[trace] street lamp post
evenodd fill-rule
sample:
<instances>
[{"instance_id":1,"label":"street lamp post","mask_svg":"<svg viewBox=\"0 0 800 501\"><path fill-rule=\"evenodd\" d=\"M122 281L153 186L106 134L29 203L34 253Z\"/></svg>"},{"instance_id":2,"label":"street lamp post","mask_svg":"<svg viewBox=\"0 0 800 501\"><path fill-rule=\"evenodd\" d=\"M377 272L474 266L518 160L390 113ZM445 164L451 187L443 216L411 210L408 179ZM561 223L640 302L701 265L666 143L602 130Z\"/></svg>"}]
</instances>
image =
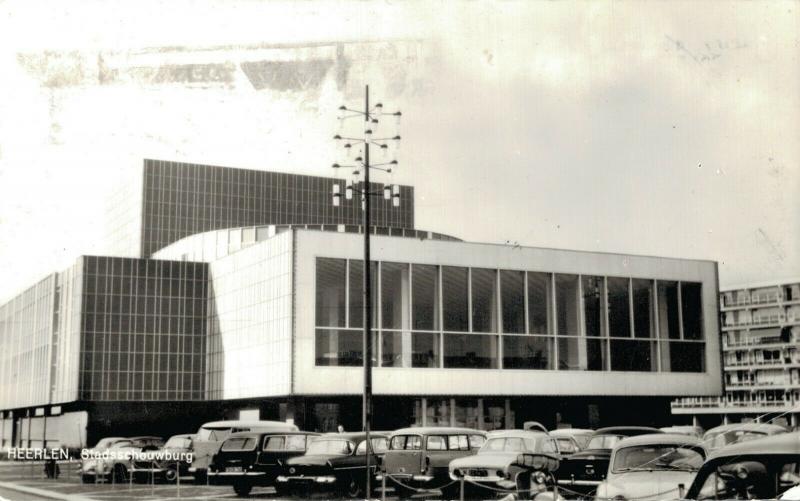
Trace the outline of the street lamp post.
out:
<instances>
[{"instance_id":1,"label":"street lamp post","mask_svg":"<svg viewBox=\"0 0 800 501\"><path fill-rule=\"evenodd\" d=\"M353 175L357 177L363 168L364 182L360 189L353 186L352 182L348 182L344 195L346 199L351 200L354 192L361 195L363 216L362 230L364 238L363 305L364 387L362 409L362 423L365 434L366 448L366 495L371 496L371 460L372 444L370 438L372 418L372 338L371 333L372 306L370 253L371 197L382 193L371 191L370 180L370 170L375 169L390 173L397 164L397 160L376 164L370 164L370 146L375 146L387 151L390 142L400 141L400 136L377 138L373 137L373 131L378 125L382 117L393 116L399 120L402 112L384 113L382 104L378 103L371 109L369 102L369 85L365 89L365 104L363 110L350 109L343 105L338 109L348 115L344 115L338 118L343 121L348 118L363 116L364 122L363 137L350 137L334 136L335 140L345 142L344 147L349 153L359 145L363 146L363 157L357 156L354 165L333 164L333 169L348 168L353 169ZM383 198L393 200L393 206L399 206L400 200L399 187L386 185L382 191ZM339 207L342 195L339 183L334 183L333 188L333 205Z\"/></svg>"}]
</instances>

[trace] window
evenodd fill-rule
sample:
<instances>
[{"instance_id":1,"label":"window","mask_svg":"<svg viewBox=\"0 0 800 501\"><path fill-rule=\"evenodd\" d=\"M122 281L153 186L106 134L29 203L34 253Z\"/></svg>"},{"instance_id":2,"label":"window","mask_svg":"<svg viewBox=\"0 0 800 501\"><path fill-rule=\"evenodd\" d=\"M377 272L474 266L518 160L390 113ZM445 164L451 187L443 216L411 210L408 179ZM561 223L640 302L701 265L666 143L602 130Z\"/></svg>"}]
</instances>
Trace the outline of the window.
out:
<instances>
[{"instance_id":1,"label":"window","mask_svg":"<svg viewBox=\"0 0 800 501\"><path fill-rule=\"evenodd\" d=\"M672 341L670 343L662 342L662 368L668 368L673 372L705 372L705 343Z\"/></svg>"},{"instance_id":2,"label":"window","mask_svg":"<svg viewBox=\"0 0 800 501\"><path fill-rule=\"evenodd\" d=\"M430 265L420 265L414 264L412 267L412 325L415 330L439 330L438 305L439 302L438 297L439 286L438 267Z\"/></svg>"},{"instance_id":3,"label":"window","mask_svg":"<svg viewBox=\"0 0 800 501\"><path fill-rule=\"evenodd\" d=\"M321 366L359 366L363 365L363 332L355 330L339 330L317 329L316 334L316 365ZM377 346L376 339L377 333L373 331L373 346ZM377 350L373 350L373 356L374 356Z\"/></svg>"},{"instance_id":4,"label":"window","mask_svg":"<svg viewBox=\"0 0 800 501\"><path fill-rule=\"evenodd\" d=\"M486 440L485 436L481 435L469 435L469 444L471 449L478 449L484 444Z\"/></svg>"},{"instance_id":5,"label":"window","mask_svg":"<svg viewBox=\"0 0 800 501\"><path fill-rule=\"evenodd\" d=\"M503 333L525 333L525 307L524 272L502 270L500 272Z\"/></svg>"},{"instance_id":6,"label":"window","mask_svg":"<svg viewBox=\"0 0 800 501\"><path fill-rule=\"evenodd\" d=\"M386 329L403 329L407 324L407 317L409 278L408 265L396 263L381 263L381 277L382 327Z\"/></svg>"},{"instance_id":7,"label":"window","mask_svg":"<svg viewBox=\"0 0 800 501\"><path fill-rule=\"evenodd\" d=\"M387 451L387 439L382 437L376 438L370 438L371 445L371 449L373 453L381 453ZM366 455L366 447L367 441L363 439L359 444L356 450L356 455Z\"/></svg>"},{"instance_id":8,"label":"window","mask_svg":"<svg viewBox=\"0 0 800 501\"><path fill-rule=\"evenodd\" d=\"M320 326L345 327L345 280L346 260L340 259L318 258L316 262L316 325Z\"/></svg>"},{"instance_id":9,"label":"window","mask_svg":"<svg viewBox=\"0 0 800 501\"><path fill-rule=\"evenodd\" d=\"M414 332L412 335L412 367L421 367L436 368L440 366L439 341L439 334L435 333L421 332Z\"/></svg>"},{"instance_id":10,"label":"window","mask_svg":"<svg viewBox=\"0 0 800 501\"><path fill-rule=\"evenodd\" d=\"M558 365L560 370L581 370L586 368L585 361L581 362L579 355L579 346L580 338L576 337L569 337L557 336L558 350Z\"/></svg>"},{"instance_id":11,"label":"window","mask_svg":"<svg viewBox=\"0 0 800 501\"><path fill-rule=\"evenodd\" d=\"M381 334L381 367L403 367L402 344L402 339L404 334L400 332L391 332L383 331Z\"/></svg>"},{"instance_id":12,"label":"window","mask_svg":"<svg viewBox=\"0 0 800 501\"><path fill-rule=\"evenodd\" d=\"M285 449L286 437L282 436L267 436L264 440L263 450L268 451L279 451Z\"/></svg>"},{"instance_id":13,"label":"window","mask_svg":"<svg viewBox=\"0 0 800 501\"><path fill-rule=\"evenodd\" d=\"M603 277L593 276L582 276L583 298L585 330L586 336L593 337L605 336L605 325L603 307L605 299L605 287Z\"/></svg>"},{"instance_id":14,"label":"window","mask_svg":"<svg viewBox=\"0 0 800 501\"><path fill-rule=\"evenodd\" d=\"M551 277L549 273L532 272L528 272L528 304L529 326L529 333L536 334L547 334L551 333L550 326L551 296Z\"/></svg>"},{"instance_id":15,"label":"window","mask_svg":"<svg viewBox=\"0 0 800 501\"><path fill-rule=\"evenodd\" d=\"M699 340L703 339L702 293L702 287L701 283L681 282L681 300L683 327L683 339Z\"/></svg>"},{"instance_id":16,"label":"window","mask_svg":"<svg viewBox=\"0 0 800 501\"><path fill-rule=\"evenodd\" d=\"M257 441L257 439L253 437L238 437L234 438L230 438L226 440L221 448L224 451L246 451L255 449Z\"/></svg>"},{"instance_id":17,"label":"window","mask_svg":"<svg viewBox=\"0 0 800 501\"><path fill-rule=\"evenodd\" d=\"M445 436L427 436L427 445L426 447L428 451L435 450L446 450L447 448L446 440Z\"/></svg>"},{"instance_id":18,"label":"window","mask_svg":"<svg viewBox=\"0 0 800 501\"><path fill-rule=\"evenodd\" d=\"M638 338L654 338L654 327L651 318L651 314L653 310L652 291L652 281L640 279L632 279L632 294L634 325L634 336Z\"/></svg>"},{"instance_id":19,"label":"window","mask_svg":"<svg viewBox=\"0 0 800 501\"><path fill-rule=\"evenodd\" d=\"M629 282L629 278L607 277L608 297L609 334L613 337L631 337L631 322L630 311Z\"/></svg>"},{"instance_id":20,"label":"window","mask_svg":"<svg viewBox=\"0 0 800 501\"><path fill-rule=\"evenodd\" d=\"M586 369L592 371L601 371L608 370L608 363L606 355L607 340L599 338L586 338L586 352L587 356Z\"/></svg>"},{"instance_id":21,"label":"window","mask_svg":"<svg viewBox=\"0 0 800 501\"><path fill-rule=\"evenodd\" d=\"M611 370L618 371L630 371L647 372L656 370L655 360L656 358L656 349L655 342L636 340L617 340L611 340Z\"/></svg>"},{"instance_id":22,"label":"window","mask_svg":"<svg viewBox=\"0 0 800 501\"><path fill-rule=\"evenodd\" d=\"M471 271L472 280L471 284L472 302L472 330L475 332L497 332L497 274L496 270L473 268Z\"/></svg>"},{"instance_id":23,"label":"window","mask_svg":"<svg viewBox=\"0 0 800 501\"><path fill-rule=\"evenodd\" d=\"M444 325L444 331L468 331L468 268L442 266L442 301Z\"/></svg>"},{"instance_id":24,"label":"window","mask_svg":"<svg viewBox=\"0 0 800 501\"><path fill-rule=\"evenodd\" d=\"M660 335L659 337L663 339L680 339L680 334L678 294L678 287L676 282L658 281L658 308Z\"/></svg>"},{"instance_id":25,"label":"window","mask_svg":"<svg viewBox=\"0 0 800 501\"><path fill-rule=\"evenodd\" d=\"M349 281L348 288L349 310L349 326L353 328L363 328L364 302L363 296L364 292L363 282L364 278L363 273L364 268L363 261L353 260L349 260ZM378 285L377 279L378 275L377 270L377 263L373 261L370 264L371 273L372 311L372 326L374 327L376 323L378 307L377 297Z\"/></svg>"},{"instance_id":26,"label":"window","mask_svg":"<svg viewBox=\"0 0 800 501\"><path fill-rule=\"evenodd\" d=\"M422 437L418 435L397 435L392 437L389 446L390 450L420 450L422 443Z\"/></svg>"},{"instance_id":27,"label":"window","mask_svg":"<svg viewBox=\"0 0 800 501\"><path fill-rule=\"evenodd\" d=\"M470 450L469 443L468 439L466 435L448 435L448 446L449 450L455 450L468 451Z\"/></svg>"},{"instance_id":28,"label":"window","mask_svg":"<svg viewBox=\"0 0 800 501\"><path fill-rule=\"evenodd\" d=\"M551 365L553 346L553 338L542 336L504 336L503 341L503 367L506 369L552 369Z\"/></svg>"},{"instance_id":29,"label":"window","mask_svg":"<svg viewBox=\"0 0 800 501\"><path fill-rule=\"evenodd\" d=\"M577 275L569 275L555 274L556 294L556 310L558 335L578 335L578 279Z\"/></svg>"},{"instance_id":30,"label":"window","mask_svg":"<svg viewBox=\"0 0 800 501\"><path fill-rule=\"evenodd\" d=\"M444 367L449 368L497 368L497 337L492 335L456 334L445 334L444 341Z\"/></svg>"}]
</instances>

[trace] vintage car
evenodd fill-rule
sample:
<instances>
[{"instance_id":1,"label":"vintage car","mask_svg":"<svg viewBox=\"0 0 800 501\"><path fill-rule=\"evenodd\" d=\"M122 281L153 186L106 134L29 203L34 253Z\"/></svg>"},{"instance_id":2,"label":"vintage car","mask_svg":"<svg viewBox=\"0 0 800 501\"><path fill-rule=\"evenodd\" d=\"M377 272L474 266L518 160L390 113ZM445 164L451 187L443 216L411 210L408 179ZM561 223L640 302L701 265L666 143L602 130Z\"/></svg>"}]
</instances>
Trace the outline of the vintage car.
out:
<instances>
[{"instance_id":1,"label":"vintage car","mask_svg":"<svg viewBox=\"0 0 800 501\"><path fill-rule=\"evenodd\" d=\"M246 432L234 433L224 441L219 451L213 458L207 473L212 484L219 485L231 485L238 496L247 496L254 486L269 486L274 484L275 479L282 470L285 462L290 458L305 454L310 441L319 435L318 433L299 432ZM279 494L283 487L278 486Z\"/></svg>"},{"instance_id":2,"label":"vintage car","mask_svg":"<svg viewBox=\"0 0 800 501\"><path fill-rule=\"evenodd\" d=\"M595 431L590 429L574 428L559 428L548 432L555 438L568 437L572 438L577 444L580 450L585 449L590 439L594 435Z\"/></svg>"},{"instance_id":3,"label":"vintage car","mask_svg":"<svg viewBox=\"0 0 800 501\"><path fill-rule=\"evenodd\" d=\"M656 428L633 426L619 426L598 429L592 435L585 449L565 458L561 461L557 475L559 485L572 492L572 495L591 495L606 476L612 449L620 441L626 437L654 433L663 433Z\"/></svg>"},{"instance_id":4,"label":"vintage car","mask_svg":"<svg viewBox=\"0 0 800 501\"><path fill-rule=\"evenodd\" d=\"M647 500L676 499L683 496L706 458L706 450L699 438L681 434L661 434L641 435L622 439L612 450L608 472L606 477L597 488L596 499L610 499L621 500L626 499Z\"/></svg>"},{"instance_id":5,"label":"vintage car","mask_svg":"<svg viewBox=\"0 0 800 501\"><path fill-rule=\"evenodd\" d=\"M734 443L761 438L771 435L785 433L789 430L782 426L773 424L749 422L751 423L738 423L722 425L709 430L703 435L703 439L709 449L714 450Z\"/></svg>"},{"instance_id":6,"label":"vintage car","mask_svg":"<svg viewBox=\"0 0 800 501\"><path fill-rule=\"evenodd\" d=\"M298 427L294 424L278 421L246 420L225 420L210 422L202 425L197 432L193 443L194 455L192 464L189 468L189 473L194 476L195 483L202 484L207 483L207 469L213 457L218 451L224 440L233 433L251 431L298 431Z\"/></svg>"},{"instance_id":7,"label":"vintage car","mask_svg":"<svg viewBox=\"0 0 800 501\"><path fill-rule=\"evenodd\" d=\"M443 489L446 496L452 492L447 489L452 483L449 475L448 466L453 459L474 454L485 442L486 432L468 428L440 427L416 427L397 430L390 435L389 448L384 455L381 471L376 480L381 482L385 474L387 487L392 487L400 498L408 497L418 489Z\"/></svg>"},{"instance_id":8,"label":"vintage car","mask_svg":"<svg viewBox=\"0 0 800 501\"><path fill-rule=\"evenodd\" d=\"M147 436L125 438L115 437L103 439L85 454L86 458L82 460L80 466L81 478L84 483L105 482L123 482L128 480L128 476L133 464L133 458L138 454L156 449L164 445L161 437Z\"/></svg>"},{"instance_id":9,"label":"vintage car","mask_svg":"<svg viewBox=\"0 0 800 501\"><path fill-rule=\"evenodd\" d=\"M133 460L130 472L136 480L162 480L170 483L177 482L180 476L187 474L193 459L193 446L194 434L182 434L170 437L164 445L159 449L137 455Z\"/></svg>"},{"instance_id":10,"label":"vintage car","mask_svg":"<svg viewBox=\"0 0 800 501\"><path fill-rule=\"evenodd\" d=\"M794 432L735 443L712 452L697 474L686 495L686 499L702 500L741 499L794 499L795 488L800 482L800 433Z\"/></svg>"},{"instance_id":11,"label":"vintage car","mask_svg":"<svg viewBox=\"0 0 800 501\"><path fill-rule=\"evenodd\" d=\"M678 425L674 426L664 427L660 428L660 430L665 433L678 434L685 435L694 436L699 438L703 436L703 430L700 426L684 425Z\"/></svg>"},{"instance_id":12,"label":"vintage car","mask_svg":"<svg viewBox=\"0 0 800 501\"><path fill-rule=\"evenodd\" d=\"M556 439L543 431L511 430L489 432L485 443L475 455L464 457L451 461L449 467L450 478L458 483L455 487L459 490L463 479L465 497L492 498L499 492L531 492L532 471L529 465L519 461L520 455L545 455L557 462L559 457Z\"/></svg>"},{"instance_id":13,"label":"vintage car","mask_svg":"<svg viewBox=\"0 0 800 501\"><path fill-rule=\"evenodd\" d=\"M276 478L276 490L283 492L308 494L314 491L322 491L352 498L362 498L366 496L367 453L366 436L364 432L352 432L348 433L328 433L315 438L309 445L305 455L285 460L283 473ZM370 436L371 447L369 459L371 479L371 491L375 486L375 475L382 457L388 446L388 434L372 432Z\"/></svg>"}]
</instances>

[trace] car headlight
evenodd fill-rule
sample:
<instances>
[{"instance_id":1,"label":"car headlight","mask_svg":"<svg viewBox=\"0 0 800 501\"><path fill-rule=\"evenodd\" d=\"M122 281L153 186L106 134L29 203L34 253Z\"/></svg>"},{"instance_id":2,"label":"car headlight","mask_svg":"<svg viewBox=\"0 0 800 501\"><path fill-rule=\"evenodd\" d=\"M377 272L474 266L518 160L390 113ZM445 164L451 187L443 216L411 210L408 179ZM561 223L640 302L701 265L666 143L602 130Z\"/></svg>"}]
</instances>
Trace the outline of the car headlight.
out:
<instances>
[{"instance_id":1,"label":"car headlight","mask_svg":"<svg viewBox=\"0 0 800 501\"><path fill-rule=\"evenodd\" d=\"M546 474L542 471L536 471L532 476L534 482L539 484L543 484L546 482L547 478Z\"/></svg>"}]
</instances>

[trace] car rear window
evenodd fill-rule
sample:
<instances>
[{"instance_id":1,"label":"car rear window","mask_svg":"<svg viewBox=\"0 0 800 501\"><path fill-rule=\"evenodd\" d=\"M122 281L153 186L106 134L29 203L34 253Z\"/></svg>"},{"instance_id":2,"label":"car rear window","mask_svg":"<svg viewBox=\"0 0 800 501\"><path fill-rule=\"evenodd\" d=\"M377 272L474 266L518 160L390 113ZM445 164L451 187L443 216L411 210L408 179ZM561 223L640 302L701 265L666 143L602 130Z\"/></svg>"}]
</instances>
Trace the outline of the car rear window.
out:
<instances>
[{"instance_id":1,"label":"car rear window","mask_svg":"<svg viewBox=\"0 0 800 501\"><path fill-rule=\"evenodd\" d=\"M306 435L290 435L286 436L280 435L275 436L265 436L263 450L268 451L306 451Z\"/></svg>"},{"instance_id":2,"label":"car rear window","mask_svg":"<svg viewBox=\"0 0 800 501\"><path fill-rule=\"evenodd\" d=\"M449 435L448 438L448 446L449 450L459 450L466 451L470 450L469 442L466 435Z\"/></svg>"},{"instance_id":3,"label":"car rear window","mask_svg":"<svg viewBox=\"0 0 800 501\"><path fill-rule=\"evenodd\" d=\"M393 450L421 450L422 446L422 437L418 435L398 435L391 438L390 449Z\"/></svg>"},{"instance_id":4,"label":"car rear window","mask_svg":"<svg viewBox=\"0 0 800 501\"><path fill-rule=\"evenodd\" d=\"M257 442L256 438L250 437L234 437L226 440L222 445L221 450L226 451L245 451L254 450Z\"/></svg>"}]
</instances>

